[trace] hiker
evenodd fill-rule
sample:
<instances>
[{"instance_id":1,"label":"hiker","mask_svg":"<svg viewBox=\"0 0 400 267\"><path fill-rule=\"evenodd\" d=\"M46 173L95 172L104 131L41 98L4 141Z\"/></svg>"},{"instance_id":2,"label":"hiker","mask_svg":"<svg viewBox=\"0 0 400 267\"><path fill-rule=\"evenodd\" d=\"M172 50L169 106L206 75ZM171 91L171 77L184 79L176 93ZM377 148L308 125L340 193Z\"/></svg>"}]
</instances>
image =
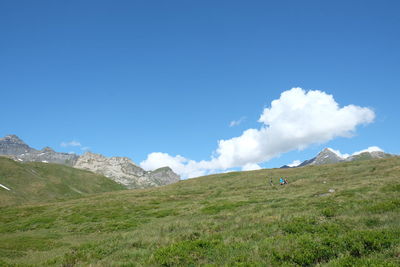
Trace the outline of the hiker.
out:
<instances>
[{"instance_id":1,"label":"hiker","mask_svg":"<svg viewBox=\"0 0 400 267\"><path fill-rule=\"evenodd\" d=\"M285 183L284 179L281 177L280 180L280 185L284 185Z\"/></svg>"},{"instance_id":2,"label":"hiker","mask_svg":"<svg viewBox=\"0 0 400 267\"><path fill-rule=\"evenodd\" d=\"M285 184L289 184L288 183L287 179L284 179Z\"/></svg>"},{"instance_id":3,"label":"hiker","mask_svg":"<svg viewBox=\"0 0 400 267\"><path fill-rule=\"evenodd\" d=\"M270 180L270 185L273 186L273 181L271 177Z\"/></svg>"}]
</instances>

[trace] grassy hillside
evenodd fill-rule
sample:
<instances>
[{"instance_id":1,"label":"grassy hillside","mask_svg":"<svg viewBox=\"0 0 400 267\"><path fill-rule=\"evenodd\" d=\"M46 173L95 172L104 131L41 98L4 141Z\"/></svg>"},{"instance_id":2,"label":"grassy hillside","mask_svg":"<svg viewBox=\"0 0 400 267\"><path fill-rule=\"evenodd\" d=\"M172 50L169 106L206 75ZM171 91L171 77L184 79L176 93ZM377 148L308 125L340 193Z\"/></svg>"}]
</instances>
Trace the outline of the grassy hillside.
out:
<instances>
[{"instance_id":1,"label":"grassy hillside","mask_svg":"<svg viewBox=\"0 0 400 267\"><path fill-rule=\"evenodd\" d=\"M86 171L76 169L62 165L33 162L29 163L20 163L4 157L0 157L0 183L10 189L10 191L0 187L0 206L39 202L46 202L50 200L65 199L79 197L87 194L119 190L124 189L124 187L103 176Z\"/></svg>"},{"instance_id":2,"label":"grassy hillside","mask_svg":"<svg viewBox=\"0 0 400 267\"><path fill-rule=\"evenodd\" d=\"M323 166L312 166L301 168L264 170L221 174L183 181L172 185L158 188L105 193L68 201L26 206L0 208L0 265L69 266L182 266L204 265L211 266L313 266L400 266L400 157L386 159L343 163ZM290 184L283 186L276 185L280 176L286 177ZM269 186L269 176L274 179L275 186Z\"/></svg>"}]
</instances>

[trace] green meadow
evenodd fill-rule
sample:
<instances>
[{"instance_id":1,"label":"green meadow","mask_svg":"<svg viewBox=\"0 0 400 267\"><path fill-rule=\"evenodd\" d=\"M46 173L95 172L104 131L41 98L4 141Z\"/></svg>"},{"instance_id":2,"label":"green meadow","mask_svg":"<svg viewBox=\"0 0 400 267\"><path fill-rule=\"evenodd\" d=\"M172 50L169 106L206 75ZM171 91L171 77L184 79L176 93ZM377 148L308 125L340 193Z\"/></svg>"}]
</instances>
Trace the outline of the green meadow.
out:
<instances>
[{"instance_id":1,"label":"green meadow","mask_svg":"<svg viewBox=\"0 0 400 267\"><path fill-rule=\"evenodd\" d=\"M46 198L42 203L36 198L17 205L12 201L7 205L5 198L0 209L0 266L7 266L400 266L400 157L379 160L368 160L328 165L288 169L267 169L255 171L227 173L186 180L168 186L139 190L123 190L85 195L64 200ZM288 179L289 185L280 186L277 181L282 176ZM268 184L271 177L275 185Z\"/></svg>"},{"instance_id":2,"label":"green meadow","mask_svg":"<svg viewBox=\"0 0 400 267\"><path fill-rule=\"evenodd\" d=\"M0 157L0 183L11 189L10 192L0 187L0 206L17 205L31 203L45 203L49 201L72 199L95 193L123 190L125 187L101 175L98 175L91 172L57 164L43 163L35 162L21 163L5 157Z\"/></svg>"}]
</instances>

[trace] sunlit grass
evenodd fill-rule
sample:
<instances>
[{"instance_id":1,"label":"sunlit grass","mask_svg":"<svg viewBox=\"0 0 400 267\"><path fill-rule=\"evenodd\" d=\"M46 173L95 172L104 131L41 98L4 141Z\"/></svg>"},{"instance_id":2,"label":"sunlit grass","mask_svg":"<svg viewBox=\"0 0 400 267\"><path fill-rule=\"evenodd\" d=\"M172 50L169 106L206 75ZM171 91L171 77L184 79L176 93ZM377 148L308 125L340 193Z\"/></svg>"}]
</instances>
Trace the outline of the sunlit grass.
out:
<instances>
[{"instance_id":1,"label":"sunlit grass","mask_svg":"<svg viewBox=\"0 0 400 267\"><path fill-rule=\"evenodd\" d=\"M159 188L104 193L68 201L12 207L0 208L0 265L11 264L44 266L48 265L65 266L83 265L102 266L186 266L194 265L225 266L239 265L250 266L303 266L316 265L339 266L398 266L400 262L400 158L387 159L290 169L278 169L220 174L185 181ZM281 175L289 179L289 185L283 186L278 185L278 179ZM275 186L269 186L269 177L274 178ZM334 189L334 193L329 193L329 189Z\"/></svg>"}]
</instances>

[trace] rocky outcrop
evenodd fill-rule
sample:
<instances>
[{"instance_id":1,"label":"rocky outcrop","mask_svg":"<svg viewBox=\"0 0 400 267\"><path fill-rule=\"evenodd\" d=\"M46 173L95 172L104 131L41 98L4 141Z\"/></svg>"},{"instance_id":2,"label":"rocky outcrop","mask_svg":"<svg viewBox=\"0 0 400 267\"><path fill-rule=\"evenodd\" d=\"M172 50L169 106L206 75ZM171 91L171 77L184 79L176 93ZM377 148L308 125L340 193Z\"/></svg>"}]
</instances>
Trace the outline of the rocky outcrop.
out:
<instances>
[{"instance_id":1,"label":"rocky outcrop","mask_svg":"<svg viewBox=\"0 0 400 267\"><path fill-rule=\"evenodd\" d=\"M168 167L160 168L153 171L145 171L128 158L124 157L114 157L108 158L102 155L88 152L78 158L73 167L91 171L105 176L113 180L130 188L145 188L169 184L180 181L180 177L176 174Z\"/></svg>"}]
</instances>

